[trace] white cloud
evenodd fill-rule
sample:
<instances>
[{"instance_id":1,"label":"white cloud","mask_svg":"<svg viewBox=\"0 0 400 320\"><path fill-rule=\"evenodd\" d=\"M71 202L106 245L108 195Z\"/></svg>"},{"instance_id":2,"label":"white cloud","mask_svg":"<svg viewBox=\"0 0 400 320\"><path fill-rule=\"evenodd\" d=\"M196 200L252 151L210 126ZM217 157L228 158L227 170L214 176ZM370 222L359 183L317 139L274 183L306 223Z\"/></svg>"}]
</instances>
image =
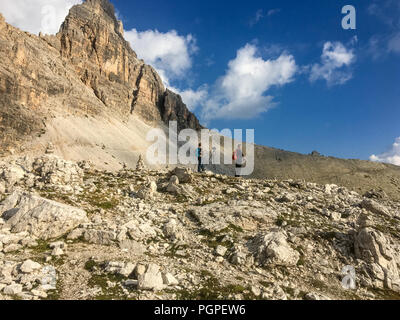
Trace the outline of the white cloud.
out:
<instances>
[{"instance_id":1,"label":"white cloud","mask_svg":"<svg viewBox=\"0 0 400 320\"><path fill-rule=\"evenodd\" d=\"M157 69L164 82L168 86L171 79L175 79L183 77L188 70L192 67L192 60L191 55L197 51L196 42L195 38L191 35L183 36L180 35L174 30L164 33L154 30L139 32L135 28L129 31L125 31L125 37L130 43L132 47L140 58Z\"/></svg>"},{"instance_id":2,"label":"white cloud","mask_svg":"<svg viewBox=\"0 0 400 320\"><path fill-rule=\"evenodd\" d=\"M371 37L368 44L367 51L372 57L375 60L379 58L385 58L389 53L400 54L400 21L399 17L400 13L400 2L389 0L387 1L376 1L368 7L368 12L371 16L375 16L379 21L385 25L387 29L387 33L376 34Z\"/></svg>"},{"instance_id":3,"label":"white cloud","mask_svg":"<svg viewBox=\"0 0 400 320\"><path fill-rule=\"evenodd\" d=\"M400 54L400 31L386 35L374 35L370 38L366 47L366 51L372 58L372 59L376 60L380 58L386 58L388 54Z\"/></svg>"},{"instance_id":4,"label":"white cloud","mask_svg":"<svg viewBox=\"0 0 400 320\"><path fill-rule=\"evenodd\" d=\"M266 111L274 106L273 97L264 95L273 86L280 86L291 82L298 69L293 56L283 53L275 60L265 60L257 55L258 48L254 45L248 44L246 46L238 50L236 58L229 62L227 71L225 75L217 81L215 90L204 106L203 111L203 116L206 121L212 119L220 118L231 119L250 119Z\"/></svg>"},{"instance_id":5,"label":"white cloud","mask_svg":"<svg viewBox=\"0 0 400 320\"><path fill-rule=\"evenodd\" d=\"M249 26L254 26L256 24L262 19L263 19L265 15L264 14L263 10L261 9L259 9L256 13L254 17L250 20L249 24L251 25Z\"/></svg>"},{"instance_id":6,"label":"white cloud","mask_svg":"<svg viewBox=\"0 0 400 320\"><path fill-rule=\"evenodd\" d=\"M257 11L254 17L250 20L249 25L252 26L256 25L259 21L266 17L269 17L274 15L280 12L282 10L278 8L274 9L271 9L264 13L264 10L261 9L257 10Z\"/></svg>"},{"instance_id":7,"label":"white cloud","mask_svg":"<svg viewBox=\"0 0 400 320\"><path fill-rule=\"evenodd\" d=\"M207 89L205 85L196 90L190 89L182 90L173 86L174 80L180 80L185 79L192 66L192 56L198 49L196 45L196 39L191 35L184 36L180 35L174 30L163 33L156 30L150 30L139 32L135 29L129 31L125 31L125 37L130 43L133 50L137 53L138 57L144 60L147 64L151 65L156 69L163 81L165 86L176 93L181 95L183 101L192 112L207 98Z\"/></svg>"},{"instance_id":8,"label":"white cloud","mask_svg":"<svg viewBox=\"0 0 400 320\"><path fill-rule=\"evenodd\" d=\"M200 107L206 100L208 96L208 91L206 86L202 86L196 90L190 89L185 90L181 92L182 91L177 92L181 95L182 99L187 106L189 110L193 112L196 108Z\"/></svg>"},{"instance_id":9,"label":"white cloud","mask_svg":"<svg viewBox=\"0 0 400 320\"><path fill-rule=\"evenodd\" d=\"M82 0L34 0L36 1L28 0L0 0L0 11L3 15L8 23L24 31L36 34L40 32L47 34L54 34L58 32L61 25L68 13L70 8L74 5L82 3Z\"/></svg>"},{"instance_id":10,"label":"white cloud","mask_svg":"<svg viewBox=\"0 0 400 320\"><path fill-rule=\"evenodd\" d=\"M396 0L389 0L385 1L381 0L378 0L368 6L367 11L369 15L374 16L382 23L386 25L391 28L395 28L400 26L400 20L398 14L400 11L400 3Z\"/></svg>"},{"instance_id":11,"label":"white cloud","mask_svg":"<svg viewBox=\"0 0 400 320\"><path fill-rule=\"evenodd\" d=\"M392 149L385 153L378 155L372 155L370 158L371 161L388 163L400 166L400 137L398 137L392 147Z\"/></svg>"},{"instance_id":12,"label":"white cloud","mask_svg":"<svg viewBox=\"0 0 400 320\"><path fill-rule=\"evenodd\" d=\"M388 51L390 52L399 53L400 55L400 32L398 32L391 37L388 42Z\"/></svg>"},{"instance_id":13,"label":"white cloud","mask_svg":"<svg viewBox=\"0 0 400 320\"><path fill-rule=\"evenodd\" d=\"M276 9L272 9L268 11L267 15L270 16L274 15L280 12L282 10L278 8Z\"/></svg>"},{"instance_id":14,"label":"white cloud","mask_svg":"<svg viewBox=\"0 0 400 320\"><path fill-rule=\"evenodd\" d=\"M372 60L376 60L382 56L384 52L383 53L382 46L382 42L380 37L376 35L373 35L369 40L367 45L366 52L374 59Z\"/></svg>"},{"instance_id":15,"label":"white cloud","mask_svg":"<svg viewBox=\"0 0 400 320\"><path fill-rule=\"evenodd\" d=\"M168 88L175 93L180 95L182 97L182 101L186 104L188 108L191 112L195 111L195 109L203 105L206 100L207 100L208 96L208 89L207 85L202 85L204 86L200 86L197 90L189 89L182 90L173 86L169 86Z\"/></svg>"},{"instance_id":16,"label":"white cloud","mask_svg":"<svg viewBox=\"0 0 400 320\"><path fill-rule=\"evenodd\" d=\"M320 64L314 64L311 68L310 81L313 82L320 79L323 79L327 81L328 85L332 85L343 84L348 81L352 78L352 72L347 69L351 64L355 62L356 57L353 49L348 49L340 42L326 42L324 46Z\"/></svg>"}]
</instances>

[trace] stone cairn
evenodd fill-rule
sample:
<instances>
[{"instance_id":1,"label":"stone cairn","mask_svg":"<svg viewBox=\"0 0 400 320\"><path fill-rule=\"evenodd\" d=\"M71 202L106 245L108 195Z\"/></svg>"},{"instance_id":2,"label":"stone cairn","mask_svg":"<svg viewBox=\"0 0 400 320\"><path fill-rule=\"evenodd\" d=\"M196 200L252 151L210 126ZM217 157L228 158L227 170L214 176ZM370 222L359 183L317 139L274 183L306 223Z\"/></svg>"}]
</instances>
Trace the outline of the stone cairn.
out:
<instances>
[{"instance_id":1,"label":"stone cairn","mask_svg":"<svg viewBox=\"0 0 400 320\"><path fill-rule=\"evenodd\" d=\"M137 163L136 170L138 171L142 171L146 169L145 164L143 160L142 154L141 156L140 154L139 159Z\"/></svg>"},{"instance_id":2,"label":"stone cairn","mask_svg":"<svg viewBox=\"0 0 400 320\"><path fill-rule=\"evenodd\" d=\"M47 147L45 151L46 154L54 154L55 151L54 146L52 143L48 143Z\"/></svg>"}]
</instances>

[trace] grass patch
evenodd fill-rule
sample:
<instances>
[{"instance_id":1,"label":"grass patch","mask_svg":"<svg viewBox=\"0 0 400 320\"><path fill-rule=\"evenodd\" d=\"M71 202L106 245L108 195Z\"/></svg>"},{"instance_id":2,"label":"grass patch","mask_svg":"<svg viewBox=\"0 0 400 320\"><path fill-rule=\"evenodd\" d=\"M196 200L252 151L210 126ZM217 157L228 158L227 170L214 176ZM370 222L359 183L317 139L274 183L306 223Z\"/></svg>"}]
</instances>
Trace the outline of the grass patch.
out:
<instances>
[{"instance_id":1,"label":"grass patch","mask_svg":"<svg viewBox=\"0 0 400 320\"><path fill-rule=\"evenodd\" d=\"M201 225L201 221L200 220L197 216L193 211L194 210L189 210L187 213L187 217L192 221L198 225Z\"/></svg>"},{"instance_id":2,"label":"grass patch","mask_svg":"<svg viewBox=\"0 0 400 320\"><path fill-rule=\"evenodd\" d=\"M56 301L60 300L61 296L62 288L62 280L61 280L58 275L57 279L56 290L54 290L47 292L47 297L42 300L51 301Z\"/></svg>"},{"instance_id":3,"label":"grass patch","mask_svg":"<svg viewBox=\"0 0 400 320\"><path fill-rule=\"evenodd\" d=\"M282 286L282 290L288 295L292 297L296 296L295 295L295 290L294 288Z\"/></svg>"},{"instance_id":4,"label":"grass patch","mask_svg":"<svg viewBox=\"0 0 400 320\"><path fill-rule=\"evenodd\" d=\"M106 274L100 273L99 269L101 268L101 264L91 259L85 263L84 269L92 273L87 285L91 288L95 288L97 287L101 289L101 293L95 296L94 300L122 300L127 299L120 285L118 284L127 279L123 276L118 274ZM116 283L115 287L109 287L108 282Z\"/></svg>"},{"instance_id":5,"label":"grass patch","mask_svg":"<svg viewBox=\"0 0 400 320\"><path fill-rule=\"evenodd\" d=\"M190 201L190 200L187 196L182 194L179 194L175 196L175 202L178 203L186 203Z\"/></svg>"},{"instance_id":6,"label":"grass patch","mask_svg":"<svg viewBox=\"0 0 400 320\"><path fill-rule=\"evenodd\" d=\"M394 228L389 226L379 225L374 225L373 228L385 234L389 233L392 236L397 239L400 239L400 236L398 231ZM396 225L398 223L397 221L393 219L390 223L391 223L394 225Z\"/></svg>"},{"instance_id":7,"label":"grass patch","mask_svg":"<svg viewBox=\"0 0 400 320\"><path fill-rule=\"evenodd\" d=\"M297 266L304 266L306 262L305 257L303 250L301 246L297 246L299 247L296 247L296 251L298 251L300 255L300 257L297 263Z\"/></svg>"},{"instance_id":8,"label":"grass patch","mask_svg":"<svg viewBox=\"0 0 400 320\"><path fill-rule=\"evenodd\" d=\"M384 289L372 288L369 290L381 299L386 300L393 300L397 301L400 300L400 293L398 293L388 289Z\"/></svg>"},{"instance_id":9,"label":"grass patch","mask_svg":"<svg viewBox=\"0 0 400 320\"><path fill-rule=\"evenodd\" d=\"M98 287L101 289L101 293L95 296L93 300L125 300L126 297L122 289L119 285L125 278L121 276L110 274L95 274L88 280L88 286L92 288ZM113 287L108 286L107 282L116 282L117 284Z\"/></svg>"},{"instance_id":10,"label":"grass patch","mask_svg":"<svg viewBox=\"0 0 400 320\"><path fill-rule=\"evenodd\" d=\"M222 230L213 232L209 230L204 229L199 231L200 235L201 235L205 237L205 239L202 239L202 242L207 245L211 248L214 249L219 246L223 246L227 248L232 248L234 244L233 241L228 241L230 240L223 241L226 235L227 231L230 231L229 227Z\"/></svg>"},{"instance_id":11,"label":"grass patch","mask_svg":"<svg viewBox=\"0 0 400 320\"><path fill-rule=\"evenodd\" d=\"M201 271L201 275L205 278L198 288L192 291L186 289L178 290L168 290L165 292L176 294L178 300L224 300L231 299L232 296L240 294L246 300L254 300L258 298L251 293L250 289L245 287L241 285L236 284L222 285L218 279L213 276L209 271Z\"/></svg>"},{"instance_id":12,"label":"grass patch","mask_svg":"<svg viewBox=\"0 0 400 320\"><path fill-rule=\"evenodd\" d=\"M273 282L261 281L259 282L263 287L267 288L273 286L274 284Z\"/></svg>"},{"instance_id":13,"label":"grass patch","mask_svg":"<svg viewBox=\"0 0 400 320\"><path fill-rule=\"evenodd\" d=\"M89 272L95 272L99 266L99 263L95 262L95 261L91 259L87 261L84 266L84 269Z\"/></svg>"},{"instance_id":14,"label":"grass patch","mask_svg":"<svg viewBox=\"0 0 400 320\"><path fill-rule=\"evenodd\" d=\"M113 209L118 205L118 201L114 200L113 201L109 201L101 202L94 206L96 206L100 208L105 210L109 210Z\"/></svg>"},{"instance_id":15,"label":"grass patch","mask_svg":"<svg viewBox=\"0 0 400 320\"><path fill-rule=\"evenodd\" d=\"M176 253L179 251L184 250L188 248L188 245L178 245L174 244L165 255L166 256L172 258L187 258L189 257L187 254L183 255Z\"/></svg>"},{"instance_id":16,"label":"grass patch","mask_svg":"<svg viewBox=\"0 0 400 320\"><path fill-rule=\"evenodd\" d=\"M278 227L282 227L285 221L286 221L285 217L281 216L280 216L276 219L275 223Z\"/></svg>"},{"instance_id":17,"label":"grass patch","mask_svg":"<svg viewBox=\"0 0 400 320\"><path fill-rule=\"evenodd\" d=\"M53 259L52 264L54 267L59 267L65 264L65 259L62 257L55 257L57 258Z\"/></svg>"},{"instance_id":18,"label":"grass patch","mask_svg":"<svg viewBox=\"0 0 400 320\"><path fill-rule=\"evenodd\" d=\"M336 238L336 232L330 231L328 232L326 232L320 233L320 237L323 239L328 240L326 241L331 241Z\"/></svg>"},{"instance_id":19,"label":"grass patch","mask_svg":"<svg viewBox=\"0 0 400 320\"><path fill-rule=\"evenodd\" d=\"M198 233L206 238L201 241L206 244L211 248L215 248L220 245L224 246L229 249L230 247L231 249L234 245L234 241L227 240L223 241L226 236L227 235L231 235L233 239L237 239L236 233L242 233L244 232L242 228L241 227L230 224L229 226L221 230L217 231L212 231L205 229L200 230Z\"/></svg>"},{"instance_id":20,"label":"grass patch","mask_svg":"<svg viewBox=\"0 0 400 320\"><path fill-rule=\"evenodd\" d=\"M41 264L45 264L46 262L46 253L50 252L50 250L51 250L48 242L43 240L38 240L37 242L37 246L31 247L28 249L32 250L33 257L31 257L31 260Z\"/></svg>"}]
</instances>

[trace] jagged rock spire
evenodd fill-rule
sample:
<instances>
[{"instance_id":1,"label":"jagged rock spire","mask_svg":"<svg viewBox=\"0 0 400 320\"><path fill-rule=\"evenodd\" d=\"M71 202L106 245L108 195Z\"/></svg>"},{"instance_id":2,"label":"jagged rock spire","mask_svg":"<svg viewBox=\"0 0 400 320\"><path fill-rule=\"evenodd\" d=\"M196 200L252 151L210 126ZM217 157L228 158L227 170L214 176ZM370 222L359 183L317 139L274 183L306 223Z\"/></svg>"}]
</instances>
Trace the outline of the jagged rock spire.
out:
<instances>
[{"instance_id":1,"label":"jagged rock spire","mask_svg":"<svg viewBox=\"0 0 400 320\"><path fill-rule=\"evenodd\" d=\"M115 9L112 3L108 0L86 0L85 3L86 5L91 6L94 8L98 10L101 9L108 15L116 21L117 21L115 13Z\"/></svg>"},{"instance_id":2,"label":"jagged rock spire","mask_svg":"<svg viewBox=\"0 0 400 320\"><path fill-rule=\"evenodd\" d=\"M139 157L139 159L137 163L136 169L137 171L141 171L145 170L146 166L145 168L145 164L142 156L141 154Z\"/></svg>"},{"instance_id":3,"label":"jagged rock spire","mask_svg":"<svg viewBox=\"0 0 400 320\"><path fill-rule=\"evenodd\" d=\"M4 28L5 26L5 20L2 14L0 12L0 30Z\"/></svg>"}]
</instances>

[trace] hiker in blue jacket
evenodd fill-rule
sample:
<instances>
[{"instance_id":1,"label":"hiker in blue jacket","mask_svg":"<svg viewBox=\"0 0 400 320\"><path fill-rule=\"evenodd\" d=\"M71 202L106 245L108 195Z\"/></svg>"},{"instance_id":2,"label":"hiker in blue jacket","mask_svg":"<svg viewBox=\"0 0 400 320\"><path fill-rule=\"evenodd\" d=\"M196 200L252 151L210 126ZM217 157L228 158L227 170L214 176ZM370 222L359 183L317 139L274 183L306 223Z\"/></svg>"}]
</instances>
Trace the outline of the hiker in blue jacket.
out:
<instances>
[{"instance_id":1,"label":"hiker in blue jacket","mask_svg":"<svg viewBox=\"0 0 400 320\"><path fill-rule=\"evenodd\" d=\"M196 155L198 159L198 170L199 174L200 172L204 172L205 170L202 160L203 153L202 149L202 145L200 142L196 152Z\"/></svg>"}]
</instances>

